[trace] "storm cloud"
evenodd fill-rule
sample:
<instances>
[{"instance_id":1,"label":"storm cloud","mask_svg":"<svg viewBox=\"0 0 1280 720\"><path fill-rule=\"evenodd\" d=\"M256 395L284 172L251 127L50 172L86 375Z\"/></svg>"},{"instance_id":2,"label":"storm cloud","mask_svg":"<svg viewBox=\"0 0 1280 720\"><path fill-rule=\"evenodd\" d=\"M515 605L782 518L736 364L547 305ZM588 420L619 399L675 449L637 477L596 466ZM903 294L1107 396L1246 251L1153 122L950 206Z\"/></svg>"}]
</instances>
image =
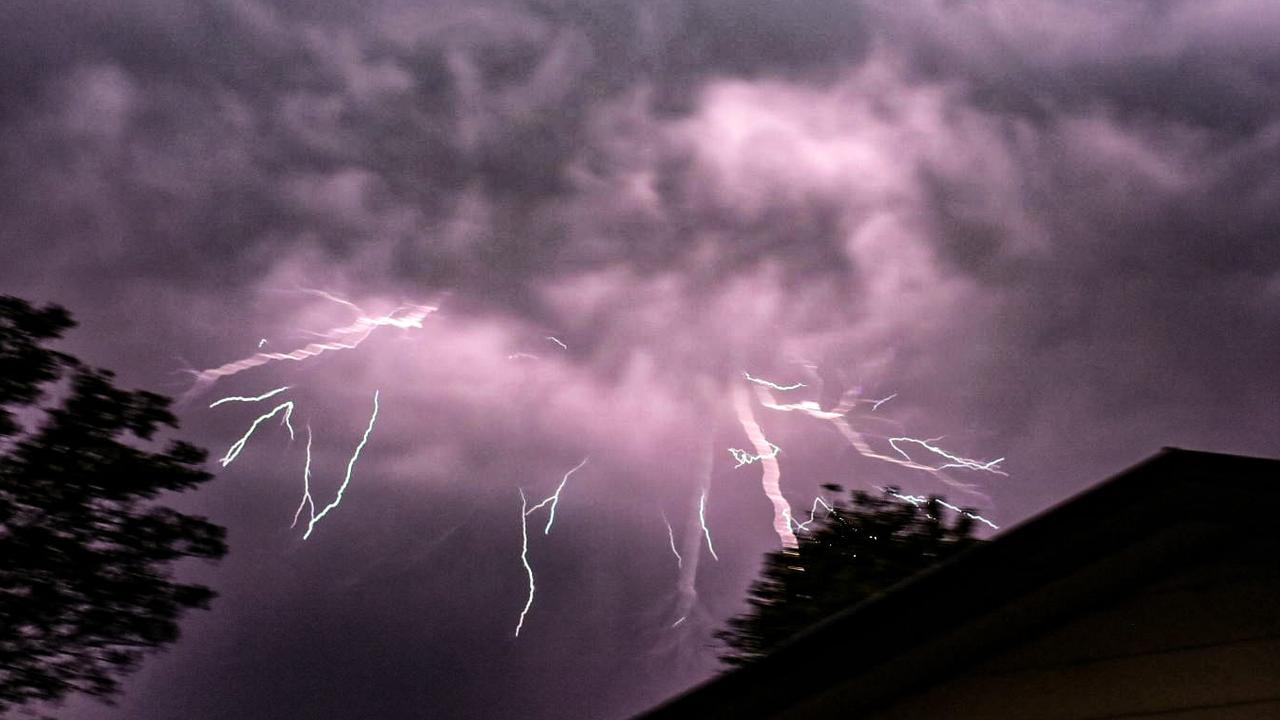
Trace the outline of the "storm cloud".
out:
<instances>
[{"instance_id":1,"label":"storm cloud","mask_svg":"<svg viewBox=\"0 0 1280 720\"><path fill-rule=\"evenodd\" d=\"M0 291L68 306L82 323L66 347L135 385L179 395L190 385L184 370L217 367L267 347L285 352L353 319L350 309L301 290L319 287L379 313L406 302L440 304L420 329L379 328L362 346L303 363L276 363L220 381L215 392L258 392L289 383L317 438L317 481L330 493L381 389L383 412L348 497L305 544L287 525L301 489L301 445L268 430L190 506L230 527L231 554L220 568L194 571L223 593L212 611L191 619L181 645L146 664L114 710L73 703L77 717L477 716L623 717L707 676L715 665L708 631L736 609L774 535L757 465L734 469L726 447L747 447L728 400L743 372L807 385L802 395L830 408L844 392L892 400L871 420L981 458L1005 457L1006 476L969 477L974 494L856 455L833 429L804 416L756 413L782 451L782 487L798 514L825 482L943 492L1009 525L1165 445L1279 456L1280 244L1280 9L1265 2L900 2L711 0L482 2L16 2L0 9ZM524 633L510 637L525 597L517 487L543 498L582 457L591 461L566 487L553 532L531 540L539 590ZM684 539L700 492L707 491L720 561L700 557L695 619L672 630L682 596L663 518ZM207 410L208 395L183 407L184 433L218 452L241 434L255 412Z\"/></svg>"}]
</instances>

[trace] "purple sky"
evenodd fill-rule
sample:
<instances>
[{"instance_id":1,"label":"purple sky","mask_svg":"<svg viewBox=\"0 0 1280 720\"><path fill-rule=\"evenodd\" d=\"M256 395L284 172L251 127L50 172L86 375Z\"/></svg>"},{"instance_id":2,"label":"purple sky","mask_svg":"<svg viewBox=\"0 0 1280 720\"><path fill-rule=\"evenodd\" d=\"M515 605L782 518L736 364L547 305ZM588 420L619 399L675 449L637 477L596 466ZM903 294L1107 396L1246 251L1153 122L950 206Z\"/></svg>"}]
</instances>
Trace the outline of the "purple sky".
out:
<instances>
[{"instance_id":1,"label":"purple sky","mask_svg":"<svg viewBox=\"0 0 1280 720\"><path fill-rule=\"evenodd\" d=\"M181 406L183 434L220 456L268 406L207 404L290 384L298 439L267 423L213 483L178 504L229 527L230 556L190 572L222 593L211 611L188 617L180 644L145 663L113 710L77 700L65 712L76 719L626 717L708 676L716 667L710 632L739 608L763 553L779 544L759 462L736 469L728 448L751 448L733 405L744 373L807 387L775 395L786 402L895 398L873 412L859 404L850 420L881 453L894 435L928 438L965 458L1005 459L1002 474L951 472L977 492L858 454L831 422L748 403L780 449L781 490L799 514L826 482L942 493L1007 526L1166 446L1280 456L1280 4L1234 0L1112 2L684 0L374 1L7 0L0 15L0 292L66 305L81 323L64 347L118 373L124 385L182 395L190 374L267 351L291 352L359 314L300 288L324 289L379 314L407 302L439 305L418 329L377 328L359 348L255 368L220 380ZM379 390L380 415L342 502L306 539L289 525L302 491L306 422L315 434L312 482L317 504L331 501ZM519 639L512 636L528 590L521 552L520 489L539 501L585 456L591 460L565 484L549 535L542 514L528 520L537 591ZM718 561L709 554L696 516L702 491ZM663 515L684 558L677 569Z\"/></svg>"}]
</instances>

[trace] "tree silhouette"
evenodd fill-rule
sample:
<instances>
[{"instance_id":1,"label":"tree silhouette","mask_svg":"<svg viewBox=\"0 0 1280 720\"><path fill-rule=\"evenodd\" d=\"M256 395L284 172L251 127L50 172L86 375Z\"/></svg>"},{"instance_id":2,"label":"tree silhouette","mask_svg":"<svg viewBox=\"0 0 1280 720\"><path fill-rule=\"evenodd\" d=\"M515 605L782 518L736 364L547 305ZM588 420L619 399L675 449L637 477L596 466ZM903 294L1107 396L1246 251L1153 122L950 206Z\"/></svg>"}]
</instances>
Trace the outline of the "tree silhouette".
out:
<instances>
[{"instance_id":1,"label":"tree silhouette","mask_svg":"<svg viewBox=\"0 0 1280 720\"><path fill-rule=\"evenodd\" d=\"M727 627L714 634L727 648L719 658L728 666L739 666L761 657L800 632L835 613L883 591L923 569L977 542L972 519L963 512L949 513L936 496L911 503L894 497L896 491L889 487L881 497L855 491L847 502L823 508L799 536L798 548L767 553L761 579L753 583L748 592L749 611L728 620ZM823 485L830 492L843 493L839 485ZM948 513L955 517L948 525Z\"/></svg>"},{"instance_id":2,"label":"tree silhouette","mask_svg":"<svg viewBox=\"0 0 1280 720\"><path fill-rule=\"evenodd\" d=\"M224 529L202 519L155 504L160 493L189 490L212 478L202 468L206 452L186 443L174 442L154 450L156 431L177 425L166 397L114 388L112 373L87 366L71 356L44 347L75 325L68 312L57 306L37 308L18 298L0 296L0 714L16 706L59 701L72 692L85 692L107 701L118 689L118 680L137 667L143 654L177 640L177 620L188 608L205 607L215 594L206 587L175 582L170 566L184 556L216 560L225 554Z\"/></svg>"}]
</instances>

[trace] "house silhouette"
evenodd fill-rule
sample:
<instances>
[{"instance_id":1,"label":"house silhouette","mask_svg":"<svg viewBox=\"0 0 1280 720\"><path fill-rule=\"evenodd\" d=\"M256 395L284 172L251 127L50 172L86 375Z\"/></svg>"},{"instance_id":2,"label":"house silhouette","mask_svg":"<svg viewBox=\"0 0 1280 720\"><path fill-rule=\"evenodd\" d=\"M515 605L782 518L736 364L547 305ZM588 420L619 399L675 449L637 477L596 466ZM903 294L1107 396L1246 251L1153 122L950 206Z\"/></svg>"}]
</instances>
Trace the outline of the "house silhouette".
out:
<instances>
[{"instance_id":1,"label":"house silhouette","mask_svg":"<svg viewBox=\"0 0 1280 720\"><path fill-rule=\"evenodd\" d=\"M857 718L870 720L1014 718L1032 720L1136 719L1169 720L1236 720L1280 717L1280 461L1168 448L1153 457L977 547L822 622L760 660L720 676L640 716L645 720L676 718Z\"/></svg>"}]
</instances>

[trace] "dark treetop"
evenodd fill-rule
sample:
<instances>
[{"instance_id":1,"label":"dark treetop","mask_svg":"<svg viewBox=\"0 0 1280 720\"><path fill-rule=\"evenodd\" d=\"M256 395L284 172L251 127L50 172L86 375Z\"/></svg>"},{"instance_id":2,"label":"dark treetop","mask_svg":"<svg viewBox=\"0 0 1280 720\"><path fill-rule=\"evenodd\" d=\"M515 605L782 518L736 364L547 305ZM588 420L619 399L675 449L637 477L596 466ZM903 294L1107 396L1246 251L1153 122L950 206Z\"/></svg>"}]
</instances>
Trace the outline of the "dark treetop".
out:
<instances>
[{"instance_id":1,"label":"dark treetop","mask_svg":"<svg viewBox=\"0 0 1280 720\"><path fill-rule=\"evenodd\" d=\"M973 537L973 520L961 511L950 524L940 498L929 498L914 504L894 498L890 487L882 498L855 491L847 504L839 502L820 512L800 535L798 548L773 551L766 556L762 577L749 588L749 611L729 620L726 628L715 634L728 648L721 658L728 666L742 665L763 656L802 631L836 613L881 592L949 556L980 541ZM843 491L838 485L825 485L831 492Z\"/></svg>"},{"instance_id":2,"label":"dark treetop","mask_svg":"<svg viewBox=\"0 0 1280 720\"><path fill-rule=\"evenodd\" d=\"M17 298L0 296L0 712L34 702L55 702L76 691L107 698L117 690L119 679L135 668L144 653L176 641L179 618L187 608L205 607L215 594L206 587L174 581L172 563L184 557L218 559L226 553L223 527L156 504L160 493L190 490L212 478L202 468L205 451L178 441L156 450L154 436L164 426L177 427L167 398L152 393L124 391L113 386L113 375L44 346L75 324L61 307L36 308Z\"/></svg>"}]
</instances>

